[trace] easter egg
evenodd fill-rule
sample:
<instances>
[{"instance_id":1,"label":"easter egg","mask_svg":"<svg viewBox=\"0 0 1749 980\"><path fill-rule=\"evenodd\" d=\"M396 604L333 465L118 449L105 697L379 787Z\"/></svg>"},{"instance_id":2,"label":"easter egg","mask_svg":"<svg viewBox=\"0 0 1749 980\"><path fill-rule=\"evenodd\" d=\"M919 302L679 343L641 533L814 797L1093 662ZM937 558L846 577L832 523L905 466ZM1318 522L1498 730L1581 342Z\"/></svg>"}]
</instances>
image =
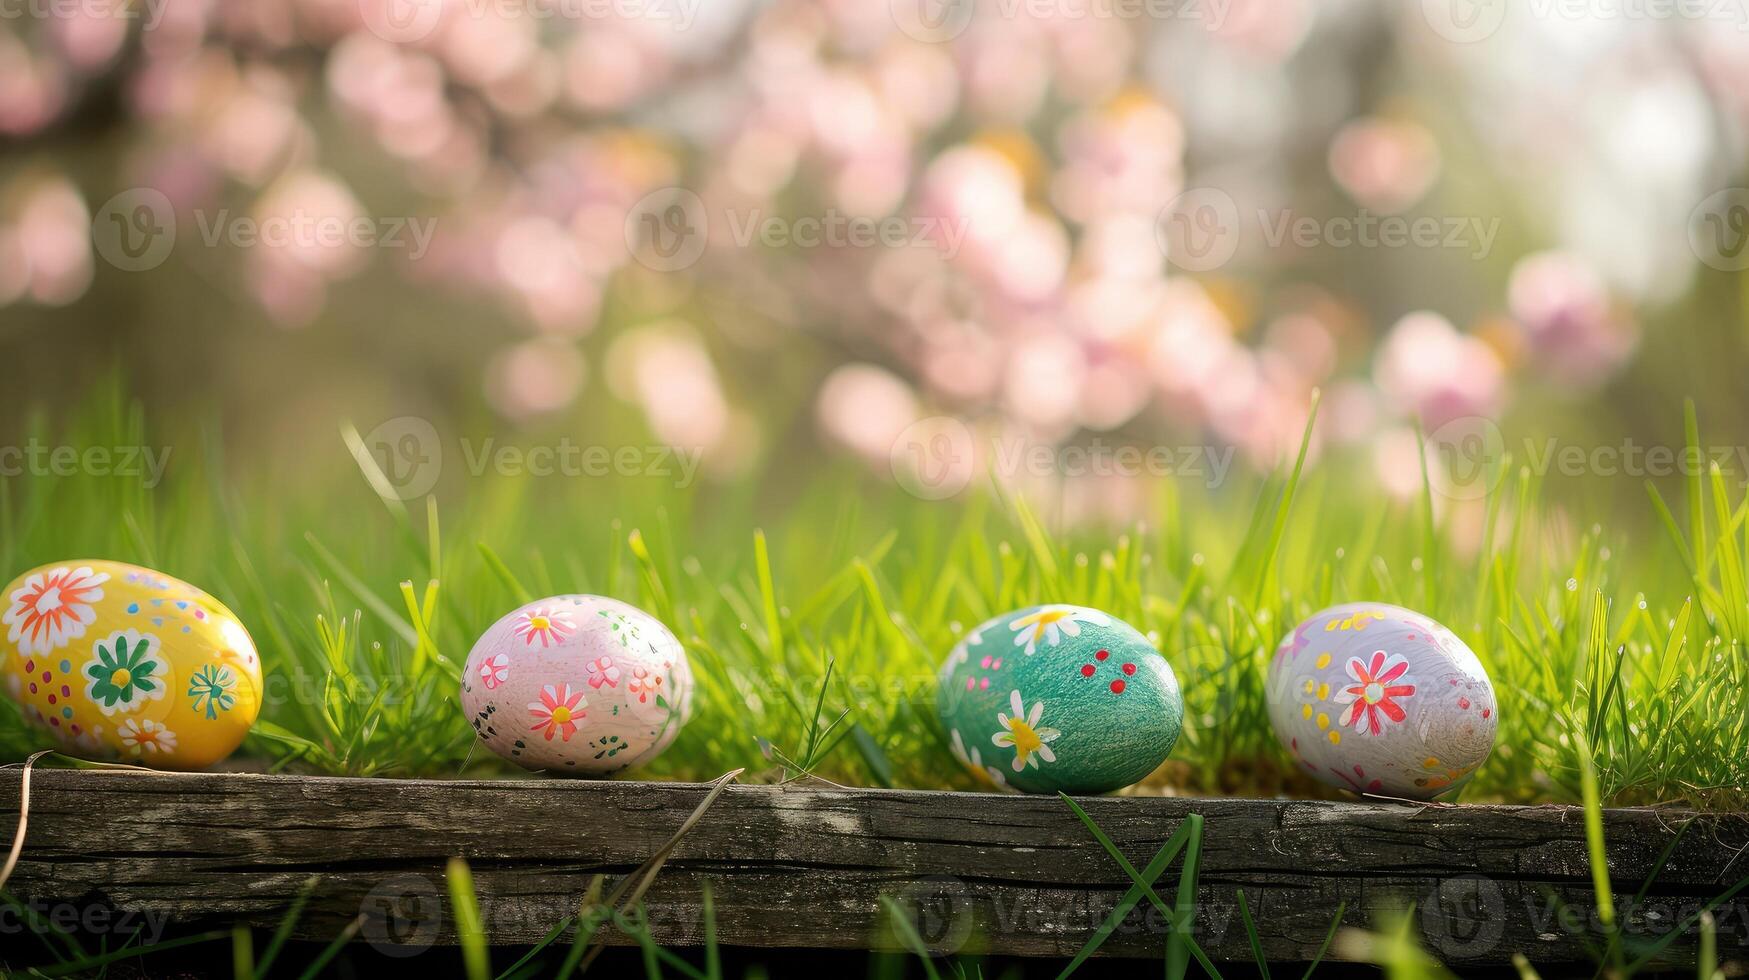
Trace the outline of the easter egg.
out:
<instances>
[{"instance_id":1,"label":"easter egg","mask_svg":"<svg viewBox=\"0 0 1749 980\"><path fill-rule=\"evenodd\" d=\"M986 785L1029 792L1104 793L1145 778L1166 759L1178 737L1184 707L1177 679L1162 655L1134 627L1095 609L1070 605L1045 605L1008 613L979 625L954 648L941 670L937 708L955 757Z\"/></svg>"},{"instance_id":2,"label":"easter egg","mask_svg":"<svg viewBox=\"0 0 1749 980\"><path fill-rule=\"evenodd\" d=\"M1332 607L1309 617L1281 642L1270 663L1267 684L1269 714L1275 733L1300 768L1324 782L1359 793L1428 800L1451 791L1466 781L1489 756L1498 722L1498 706L1490 680L1475 654L1451 630L1413 611L1383 603L1363 602Z\"/></svg>"},{"instance_id":3,"label":"easter egg","mask_svg":"<svg viewBox=\"0 0 1749 980\"><path fill-rule=\"evenodd\" d=\"M474 645L464 668L460 700L480 740L495 753L526 768L561 773L600 775L616 772L655 757L675 738L690 713L692 681L688 661L680 642L661 622L635 607L613 599L590 595L564 595L534 601L497 620Z\"/></svg>"},{"instance_id":4,"label":"easter egg","mask_svg":"<svg viewBox=\"0 0 1749 980\"><path fill-rule=\"evenodd\" d=\"M143 567L102 560L77 560L44 565L17 578L6 588L4 665L0 672L7 695L21 706L26 717L57 739L63 752L89 758L116 758L160 768L198 769L222 760L237 748L260 712L263 687L259 655L247 632L234 614L215 598L189 584Z\"/></svg>"}]
</instances>

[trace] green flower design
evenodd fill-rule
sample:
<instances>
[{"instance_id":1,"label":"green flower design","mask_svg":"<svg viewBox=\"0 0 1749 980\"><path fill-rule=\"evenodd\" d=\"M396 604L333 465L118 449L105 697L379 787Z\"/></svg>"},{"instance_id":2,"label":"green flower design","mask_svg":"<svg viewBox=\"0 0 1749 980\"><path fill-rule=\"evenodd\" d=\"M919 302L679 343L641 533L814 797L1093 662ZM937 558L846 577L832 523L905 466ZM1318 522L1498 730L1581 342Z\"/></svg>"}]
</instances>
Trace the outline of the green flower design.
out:
<instances>
[{"instance_id":1,"label":"green flower design","mask_svg":"<svg viewBox=\"0 0 1749 980\"><path fill-rule=\"evenodd\" d=\"M94 646L94 657L83 669L89 680L85 692L105 715L137 710L145 701L162 698L165 691L164 675L167 665L157 654L160 645L157 637L130 629L114 633Z\"/></svg>"},{"instance_id":2,"label":"green flower design","mask_svg":"<svg viewBox=\"0 0 1749 980\"><path fill-rule=\"evenodd\" d=\"M641 634L638 624L622 613L599 610L598 615L609 621L612 631L623 647L629 648L631 641L635 640L641 645L647 646Z\"/></svg>"},{"instance_id":3,"label":"green flower design","mask_svg":"<svg viewBox=\"0 0 1749 980\"><path fill-rule=\"evenodd\" d=\"M236 679L228 667L209 664L201 668L192 679L187 694L194 699L193 706L196 712L204 711L209 720L216 719L216 711L228 711L235 705L235 697L231 692Z\"/></svg>"}]
</instances>

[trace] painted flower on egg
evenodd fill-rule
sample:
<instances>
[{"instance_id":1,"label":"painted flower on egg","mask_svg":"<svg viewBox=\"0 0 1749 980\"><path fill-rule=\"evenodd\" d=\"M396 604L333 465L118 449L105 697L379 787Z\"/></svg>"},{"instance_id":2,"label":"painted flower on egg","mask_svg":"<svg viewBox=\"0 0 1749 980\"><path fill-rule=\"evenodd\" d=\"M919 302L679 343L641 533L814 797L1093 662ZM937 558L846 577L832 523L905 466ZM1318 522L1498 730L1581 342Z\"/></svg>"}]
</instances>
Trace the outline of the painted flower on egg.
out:
<instances>
[{"instance_id":1,"label":"painted flower on egg","mask_svg":"<svg viewBox=\"0 0 1749 980\"><path fill-rule=\"evenodd\" d=\"M168 754L176 748L176 735L165 726L149 719L128 718L118 729L120 739L133 753L144 755Z\"/></svg>"},{"instance_id":2,"label":"painted flower on egg","mask_svg":"<svg viewBox=\"0 0 1749 980\"><path fill-rule=\"evenodd\" d=\"M1042 607L1026 615L1018 617L1009 624L1009 629L1015 632L1014 646L1023 647L1027 656L1035 653L1041 640L1052 648L1058 646L1064 638L1080 636L1082 622L1106 626L1110 619L1097 611L1079 607L1058 605Z\"/></svg>"},{"instance_id":3,"label":"painted flower on egg","mask_svg":"<svg viewBox=\"0 0 1749 980\"><path fill-rule=\"evenodd\" d=\"M640 610L612 599L586 595L564 595L538 600L506 615L484 633L471 651L463 673L461 701L480 740L492 751L526 768L559 773L605 774L615 772L653 757L674 739L691 711L691 674L683 648L667 627Z\"/></svg>"},{"instance_id":4,"label":"painted flower on egg","mask_svg":"<svg viewBox=\"0 0 1749 980\"><path fill-rule=\"evenodd\" d=\"M235 685L235 679L229 667L224 666L206 665L199 670L190 684L187 694L193 701L193 707L198 712L203 711L209 720L215 719L220 710L228 711L235 705L236 699L231 692Z\"/></svg>"},{"instance_id":5,"label":"painted flower on egg","mask_svg":"<svg viewBox=\"0 0 1749 980\"><path fill-rule=\"evenodd\" d=\"M521 614L513 633L528 645L533 646L537 640L544 649L567 638L576 627L570 617L563 612L546 606L542 606Z\"/></svg>"},{"instance_id":6,"label":"painted flower on egg","mask_svg":"<svg viewBox=\"0 0 1749 980\"><path fill-rule=\"evenodd\" d=\"M158 638L130 629L113 635L95 645L95 657L83 671L89 679L87 695L107 715L136 710L148 699L161 699L165 692L163 680L164 662L152 650Z\"/></svg>"},{"instance_id":7,"label":"painted flower on egg","mask_svg":"<svg viewBox=\"0 0 1749 980\"><path fill-rule=\"evenodd\" d=\"M1183 707L1176 679L1162 655L1134 628L1102 612L1078 606L1056 604L1015 611L970 629L943 663L936 703L953 756L984 783L1029 792L1101 793L1144 779L1165 760L1178 736Z\"/></svg>"},{"instance_id":8,"label":"painted flower on egg","mask_svg":"<svg viewBox=\"0 0 1749 980\"><path fill-rule=\"evenodd\" d=\"M611 657L604 656L587 663L586 668L589 675L588 681L590 686L598 689L604 685L611 687L617 687L621 674L619 668L615 666Z\"/></svg>"},{"instance_id":9,"label":"painted flower on egg","mask_svg":"<svg viewBox=\"0 0 1749 980\"><path fill-rule=\"evenodd\" d=\"M530 703L528 707L534 720L532 730L543 735L550 742L557 732L566 742L576 733L579 723L587 718L582 691L572 693L567 685L544 686L538 702Z\"/></svg>"},{"instance_id":10,"label":"painted flower on egg","mask_svg":"<svg viewBox=\"0 0 1749 980\"><path fill-rule=\"evenodd\" d=\"M1000 770L992 766L985 765L979 748L975 746L968 747L957 728L950 733L950 749L955 758L963 764L975 777L997 789L1009 791L1006 778Z\"/></svg>"},{"instance_id":11,"label":"painted flower on egg","mask_svg":"<svg viewBox=\"0 0 1749 980\"><path fill-rule=\"evenodd\" d=\"M1493 686L1476 655L1450 630L1410 610L1380 603L1355 603L1321 611L1300 624L1280 643L1269 667L1267 693L1271 723L1281 743L1303 771L1328 784L1360 793L1427 800L1450 791L1469 779L1490 753L1498 718Z\"/></svg>"},{"instance_id":12,"label":"painted flower on egg","mask_svg":"<svg viewBox=\"0 0 1749 980\"><path fill-rule=\"evenodd\" d=\"M57 568L27 575L22 585L10 592L10 606L0 621L9 627L8 639L22 655L43 654L59 649L80 638L96 618L94 605L104 598L103 585L110 577L87 566Z\"/></svg>"},{"instance_id":13,"label":"painted flower on egg","mask_svg":"<svg viewBox=\"0 0 1749 980\"><path fill-rule=\"evenodd\" d=\"M508 677L509 658L506 654L501 653L482 659L478 669L478 674L483 685L489 690L495 689L504 683Z\"/></svg>"},{"instance_id":14,"label":"painted flower on egg","mask_svg":"<svg viewBox=\"0 0 1749 980\"><path fill-rule=\"evenodd\" d=\"M1381 716L1389 723L1402 723L1407 715L1395 699L1410 697L1415 694L1413 679L1407 676L1408 663L1402 658L1379 650L1373 652L1369 664L1356 657L1348 659L1347 671L1352 684L1341 689L1334 697L1335 702L1348 705L1339 723L1363 733L1378 735L1382 733Z\"/></svg>"},{"instance_id":15,"label":"painted flower on egg","mask_svg":"<svg viewBox=\"0 0 1749 980\"><path fill-rule=\"evenodd\" d=\"M1056 762L1056 758L1048 744L1062 735L1057 729L1041 726L1044 703L1037 700L1028 715L1019 690L1011 691L1010 703L1012 714L998 713L998 721L1004 730L993 735L992 742L999 747L1013 748L1015 754L1012 767L1017 773L1030 765L1037 768L1041 760L1046 763Z\"/></svg>"}]
</instances>

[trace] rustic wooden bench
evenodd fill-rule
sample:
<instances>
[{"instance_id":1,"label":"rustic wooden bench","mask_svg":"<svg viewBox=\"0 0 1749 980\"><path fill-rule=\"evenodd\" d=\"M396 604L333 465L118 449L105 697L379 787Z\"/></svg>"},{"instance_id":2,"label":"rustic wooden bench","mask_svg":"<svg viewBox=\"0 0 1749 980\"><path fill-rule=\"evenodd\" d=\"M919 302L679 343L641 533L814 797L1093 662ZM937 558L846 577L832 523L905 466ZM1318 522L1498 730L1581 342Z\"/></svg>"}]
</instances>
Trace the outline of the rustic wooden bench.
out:
<instances>
[{"instance_id":1,"label":"rustic wooden bench","mask_svg":"<svg viewBox=\"0 0 1749 980\"><path fill-rule=\"evenodd\" d=\"M363 915L361 936L384 949L412 951L453 940L443 874L447 858L460 855L471 864L489 938L496 944L532 944L577 909L593 875L623 876L667 842L705 796L704 785L626 781L446 781L40 769L33 774L27 842L9 891L32 902L95 902L192 925L238 922L274 927L312 874L322 876L296 929L301 937L326 940ZM1059 798L732 784L683 838L645 899L653 935L666 945L694 945L702 939L701 890L711 888L720 943L755 947L894 948L882 895L895 898L933 950L1071 956L1115 905L1131 881ZM1217 960L1249 960L1253 954L1235 902L1242 888L1269 958L1301 962L1316 955L1342 902L1347 926L1376 929L1408 909L1426 948L1448 964L1502 963L1519 951L1536 963L1580 962L1600 943L1582 812L1571 806L1423 806L1378 802L1107 797L1079 801L1135 866L1142 867L1189 813L1206 818L1194 937ZM1668 934L1749 873L1749 816L1646 809L1606 810L1609 865L1626 932L1644 939ZM1144 900L1105 945L1101 954L1156 957L1165 946L1166 918ZM1721 956L1749 957L1749 891L1715 909ZM0 815L18 812L20 772L0 771ZM1695 947L1698 933L1689 925L1671 946L1675 958ZM1163 896L1177 883L1174 871L1158 883Z\"/></svg>"}]
</instances>

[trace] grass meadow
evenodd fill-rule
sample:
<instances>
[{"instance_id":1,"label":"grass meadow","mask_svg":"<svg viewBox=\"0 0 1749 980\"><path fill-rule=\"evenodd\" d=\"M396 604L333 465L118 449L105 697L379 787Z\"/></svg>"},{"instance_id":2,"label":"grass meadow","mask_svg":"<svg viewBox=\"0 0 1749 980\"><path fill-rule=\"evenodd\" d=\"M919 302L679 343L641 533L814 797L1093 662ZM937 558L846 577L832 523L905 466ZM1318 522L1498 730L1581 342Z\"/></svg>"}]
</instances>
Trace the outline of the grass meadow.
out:
<instances>
[{"instance_id":1,"label":"grass meadow","mask_svg":"<svg viewBox=\"0 0 1749 980\"><path fill-rule=\"evenodd\" d=\"M845 785L948 789L978 786L949 754L934 712L934 672L959 635L986 618L1022 605L1065 600L1107 610L1144 630L1178 673L1188 703L1185 730L1168 763L1132 792L1198 795L1329 795L1293 771L1267 724L1264 673L1268 653L1298 619L1334 603L1370 598L1419 609L1455 629L1483 660L1500 694L1501 722L1493 755L1462 793L1463 801L1578 802L1588 756L1604 803L1742 807L1747 784L1749 538L1743 489L1715 467L1647 486L1623 528L1586 522L1525 462L1504 456L1464 520L1432 476L1413 499L1387 498L1340 458L1284 460L1273 474L1232 473L1219 488L1165 478L1150 484L1146 520L1128 526L1063 529L1053 513L992 483L942 502L919 500L849 464L791 483L774 471L763 479L779 496L653 479L609 480L463 472L422 498L402 500L352 428L334 432L332 466L271 478L227 467L216 419L188 434L160 433L117 383L96 390L64 430L37 423L31 437L65 444L171 446L173 462L150 490L144 477L55 476L0 482L0 565L16 570L75 557L107 557L159 568L213 592L243 617L261 651L269 683L263 716L233 766L342 775L488 778L521 774L476 749L458 702L459 667L476 637L505 610L538 596L580 591L620 597L656 614L683 639L698 679L694 716L680 739L633 778L708 780L736 767L765 782L807 775ZM0 744L14 761L42 743L8 702L0 711ZM1671 426L1675 447L1705 445L1693 410Z\"/></svg>"}]
</instances>

